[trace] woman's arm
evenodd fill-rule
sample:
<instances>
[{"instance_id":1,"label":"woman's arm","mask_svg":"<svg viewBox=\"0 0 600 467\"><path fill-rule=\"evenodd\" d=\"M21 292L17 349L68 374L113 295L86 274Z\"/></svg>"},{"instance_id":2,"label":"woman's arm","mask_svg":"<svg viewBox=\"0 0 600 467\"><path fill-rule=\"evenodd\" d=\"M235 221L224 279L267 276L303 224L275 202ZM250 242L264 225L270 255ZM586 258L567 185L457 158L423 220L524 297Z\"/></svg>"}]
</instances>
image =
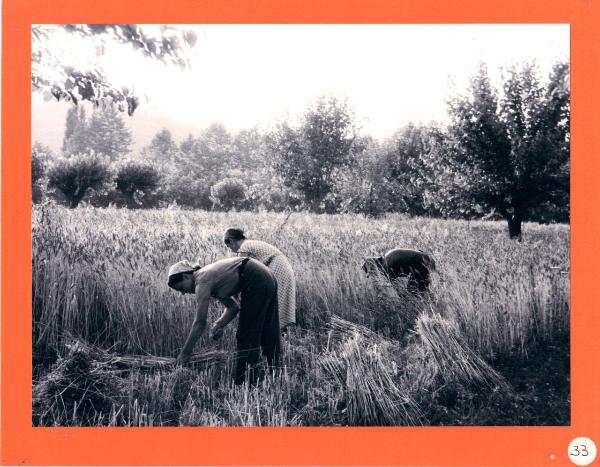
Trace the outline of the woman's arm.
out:
<instances>
[{"instance_id":1,"label":"woman's arm","mask_svg":"<svg viewBox=\"0 0 600 467\"><path fill-rule=\"evenodd\" d=\"M224 298L219 298L219 300L226 308L224 312L219 319L216 320L211 330L211 336L214 340L220 338L222 334L224 329L237 315L240 309L238 304L234 299L230 297Z\"/></svg>"},{"instance_id":2,"label":"woman's arm","mask_svg":"<svg viewBox=\"0 0 600 467\"><path fill-rule=\"evenodd\" d=\"M177 358L177 363L182 364L187 363L190 359L194 346L206 328L208 309L210 298L210 288L201 284L196 285L197 309L196 315L183 348Z\"/></svg>"}]
</instances>

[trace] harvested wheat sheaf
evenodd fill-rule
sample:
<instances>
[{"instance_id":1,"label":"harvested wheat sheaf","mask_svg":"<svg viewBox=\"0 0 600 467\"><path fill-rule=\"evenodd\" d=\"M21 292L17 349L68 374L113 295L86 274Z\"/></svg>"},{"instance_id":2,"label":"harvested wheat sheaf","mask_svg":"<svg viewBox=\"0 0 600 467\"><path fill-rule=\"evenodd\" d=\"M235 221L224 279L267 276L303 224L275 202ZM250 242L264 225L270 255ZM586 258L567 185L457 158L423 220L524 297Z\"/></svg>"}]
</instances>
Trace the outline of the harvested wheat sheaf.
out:
<instances>
[{"instance_id":1,"label":"harvested wheat sheaf","mask_svg":"<svg viewBox=\"0 0 600 467\"><path fill-rule=\"evenodd\" d=\"M333 314L330 319L326 324L327 329L330 331L330 337L338 341L344 341L357 335L374 344L385 346L398 346L398 343L384 337L365 326L345 320Z\"/></svg>"},{"instance_id":2,"label":"harvested wheat sheaf","mask_svg":"<svg viewBox=\"0 0 600 467\"><path fill-rule=\"evenodd\" d=\"M81 424L90 423L99 413L108 413L121 396L124 389L123 380L105 365L95 360L95 355L89 348L78 340L68 345L69 350L66 356L59 358L47 374L42 377L33 387L33 413L34 423L46 424L59 422L61 425L64 421L60 417L71 416L79 420Z\"/></svg>"},{"instance_id":3,"label":"harvested wheat sheaf","mask_svg":"<svg viewBox=\"0 0 600 467\"><path fill-rule=\"evenodd\" d=\"M333 343L333 347L319 359L320 366L340 384L344 395L346 424L351 425L417 425L422 423L421 411L412 398L393 380L398 374L398 369L392 354L399 351L399 343L385 338L364 326L344 320L334 315L327 324Z\"/></svg>"},{"instance_id":4,"label":"harvested wheat sheaf","mask_svg":"<svg viewBox=\"0 0 600 467\"><path fill-rule=\"evenodd\" d=\"M347 425L393 426L398 425L405 425L412 426L422 424L422 416L418 405L395 383L394 378L397 374L397 367L381 347L365 340L357 334L340 345L338 349L327 353L320 359L321 367L336 380L342 386L346 407L345 412Z\"/></svg>"},{"instance_id":5,"label":"harvested wheat sheaf","mask_svg":"<svg viewBox=\"0 0 600 467\"><path fill-rule=\"evenodd\" d=\"M508 393L513 392L510 384L477 354L469 346L461 334L456 324L443 318L438 313L431 316L422 314L417 321L417 332L427 352L431 357L434 363L438 374L445 379L459 381L470 385L487 387L491 389L497 388Z\"/></svg>"},{"instance_id":6,"label":"harvested wheat sheaf","mask_svg":"<svg viewBox=\"0 0 600 467\"><path fill-rule=\"evenodd\" d=\"M112 353L79 340L74 344L70 344L70 346L76 345L81 348L85 348L88 353L93 356L96 361L104 365L118 369L160 370L169 368L175 366L176 362L176 358L147 355L120 355ZM189 366L196 368L204 368L216 364L223 363L228 359L227 352L214 350L193 354L189 362Z\"/></svg>"},{"instance_id":7,"label":"harvested wheat sheaf","mask_svg":"<svg viewBox=\"0 0 600 467\"><path fill-rule=\"evenodd\" d=\"M129 355L117 355L78 339L67 344L68 353L55 363L50 369L33 387L33 399L34 419L43 424L45 420L52 419L55 413L70 414L81 424L92 423L99 414L108 414L115 405L120 405L125 397L125 379L121 377L123 373L132 370L175 370L176 359L167 357ZM206 368L213 365L224 363L227 359L225 351L209 351L198 354L194 354L190 360L190 366L197 368Z\"/></svg>"}]
</instances>

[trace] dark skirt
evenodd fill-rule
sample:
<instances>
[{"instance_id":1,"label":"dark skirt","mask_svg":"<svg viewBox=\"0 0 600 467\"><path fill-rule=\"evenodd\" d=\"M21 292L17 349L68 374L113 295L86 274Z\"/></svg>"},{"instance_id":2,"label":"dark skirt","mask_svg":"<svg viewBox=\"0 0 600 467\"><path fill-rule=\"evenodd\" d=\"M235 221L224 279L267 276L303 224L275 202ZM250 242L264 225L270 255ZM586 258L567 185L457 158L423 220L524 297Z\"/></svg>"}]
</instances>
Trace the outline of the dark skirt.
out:
<instances>
[{"instance_id":1,"label":"dark skirt","mask_svg":"<svg viewBox=\"0 0 600 467\"><path fill-rule=\"evenodd\" d=\"M281 347L279 321L277 305L277 282L271 270L258 261L249 258L240 265L240 280L241 300L237 333L236 338L237 342L236 365L234 372L234 379L236 384L242 384L246 378L246 373L249 369L249 379L252 384L256 382L260 360L260 349L265 357L270 368L279 365Z\"/></svg>"}]
</instances>

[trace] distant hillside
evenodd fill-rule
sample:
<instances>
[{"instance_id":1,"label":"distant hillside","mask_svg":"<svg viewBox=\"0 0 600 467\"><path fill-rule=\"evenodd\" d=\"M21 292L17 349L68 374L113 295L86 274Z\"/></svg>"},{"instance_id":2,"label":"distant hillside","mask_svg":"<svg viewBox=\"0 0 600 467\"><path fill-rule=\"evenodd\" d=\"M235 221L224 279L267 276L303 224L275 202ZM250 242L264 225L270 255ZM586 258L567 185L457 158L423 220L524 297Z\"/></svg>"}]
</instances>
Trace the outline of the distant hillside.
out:
<instances>
[{"instance_id":1,"label":"distant hillside","mask_svg":"<svg viewBox=\"0 0 600 467\"><path fill-rule=\"evenodd\" d=\"M133 116L129 117L124 113L124 121L131 130L133 135L132 153L136 153L149 144L154 136L164 127L168 128L177 142L186 138L190 133L196 137L202 129L204 125L195 125L166 119L155 114L150 105L142 103ZM66 116L70 103L53 101L46 102L39 93L32 93L32 142L39 142L51 148L54 152L59 153L62 145Z\"/></svg>"}]
</instances>

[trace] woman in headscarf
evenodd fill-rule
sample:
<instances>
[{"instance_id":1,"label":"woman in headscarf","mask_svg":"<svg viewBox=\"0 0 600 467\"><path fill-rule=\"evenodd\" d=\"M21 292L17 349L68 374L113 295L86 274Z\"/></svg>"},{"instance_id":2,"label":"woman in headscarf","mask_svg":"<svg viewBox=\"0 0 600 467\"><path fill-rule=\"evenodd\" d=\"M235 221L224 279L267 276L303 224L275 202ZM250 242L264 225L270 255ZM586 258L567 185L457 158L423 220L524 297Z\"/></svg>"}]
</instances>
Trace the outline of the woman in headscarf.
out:
<instances>
[{"instance_id":1,"label":"woman in headscarf","mask_svg":"<svg viewBox=\"0 0 600 467\"><path fill-rule=\"evenodd\" d=\"M239 314L238 326L236 335L237 347L234 380L236 384L242 384L246 378L247 365L250 367L249 383L254 384L258 376L257 369L260 359L260 348L270 367L278 366L280 354L280 331L277 310L277 282L272 272L260 262L249 258L234 257L223 259L202 267L184 260L171 266L168 275L168 286L182 293L196 294L196 315L184 345L177 359L178 363L186 364L190 359L194 346L206 328L209 302L212 297L220 301L225 307L224 313L213 325L210 336L215 340L222 336L224 328ZM232 297L241 293L240 305Z\"/></svg>"},{"instance_id":2,"label":"woman in headscarf","mask_svg":"<svg viewBox=\"0 0 600 467\"><path fill-rule=\"evenodd\" d=\"M278 283L278 297L279 319L280 325L282 330L296 323L296 281L293 269L287 258L279 249L272 245L263 241L247 239L243 230L235 228L228 228L224 234L224 243L232 252L236 253L240 256L253 258L261 262L272 270Z\"/></svg>"},{"instance_id":3,"label":"woman in headscarf","mask_svg":"<svg viewBox=\"0 0 600 467\"><path fill-rule=\"evenodd\" d=\"M420 251L408 249L397 248L389 251L383 256L365 258L362 268L367 275L379 273L392 280L402 277L408 277L407 289L412 293L423 294L428 290L430 283L430 272L435 271L436 267L434 260L430 255Z\"/></svg>"}]
</instances>

